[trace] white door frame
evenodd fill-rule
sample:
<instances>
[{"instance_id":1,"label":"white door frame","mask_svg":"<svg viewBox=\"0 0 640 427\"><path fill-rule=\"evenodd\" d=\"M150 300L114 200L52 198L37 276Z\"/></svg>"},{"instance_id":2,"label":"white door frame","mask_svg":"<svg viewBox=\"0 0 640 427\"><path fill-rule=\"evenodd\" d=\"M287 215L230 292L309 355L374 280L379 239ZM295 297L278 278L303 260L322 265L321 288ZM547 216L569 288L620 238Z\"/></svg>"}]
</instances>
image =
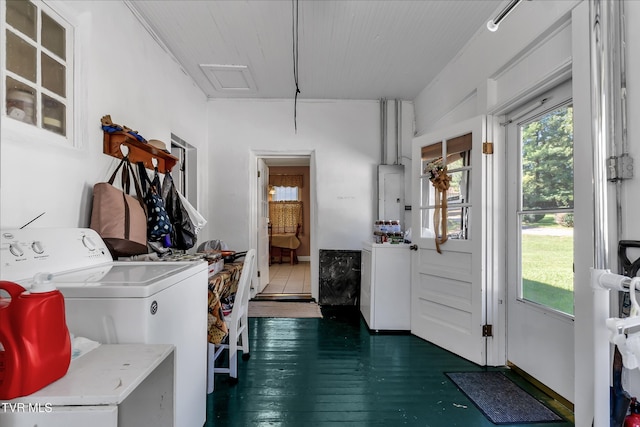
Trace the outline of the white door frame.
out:
<instances>
[{"instance_id":1,"label":"white door frame","mask_svg":"<svg viewBox=\"0 0 640 427\"><path fill-rule=\"evenodd\" d=\"M316 177L316 171L315 150L296 150L280 151L258 150L251 150L249 167L250 181L249 189L250 195L250 247L257 247L258 241L258 231L257 227L258 215L258 181L257 174L258 168L257 159L261 158L266 160L271 159L294 158L304 158L309 159L309 165L310 181L309 185L310 197L310 216L309 220L310 228L310 259L311 281L311 295L317 302L319 299L319 274L318 270L319 262L319 252L317 246L317 214Z\"/></svg>"}]
</instances>

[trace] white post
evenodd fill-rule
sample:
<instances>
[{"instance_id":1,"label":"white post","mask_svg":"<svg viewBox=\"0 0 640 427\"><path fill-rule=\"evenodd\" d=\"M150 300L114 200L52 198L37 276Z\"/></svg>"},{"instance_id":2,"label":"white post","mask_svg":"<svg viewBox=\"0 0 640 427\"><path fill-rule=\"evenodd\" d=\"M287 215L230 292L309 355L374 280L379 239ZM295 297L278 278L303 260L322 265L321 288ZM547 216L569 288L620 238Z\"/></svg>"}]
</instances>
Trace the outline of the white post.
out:
<instances>
[{"instance_id":1,"label":"white post","mask_svg":"<svg viewBox=\"0 0 640 427\"><path fill-rule=\"evenodd\" d=\"M609 427L610 423L610 348L608 336L608 330L606 326L606 321L609 317L609 289L600 285L600 279L602 275L609 272L608 270L603 270L591 269L591 284L593 291L593 326L594 346L593 350L594 364L594 427Z\"/></svg>"}]
</instances>

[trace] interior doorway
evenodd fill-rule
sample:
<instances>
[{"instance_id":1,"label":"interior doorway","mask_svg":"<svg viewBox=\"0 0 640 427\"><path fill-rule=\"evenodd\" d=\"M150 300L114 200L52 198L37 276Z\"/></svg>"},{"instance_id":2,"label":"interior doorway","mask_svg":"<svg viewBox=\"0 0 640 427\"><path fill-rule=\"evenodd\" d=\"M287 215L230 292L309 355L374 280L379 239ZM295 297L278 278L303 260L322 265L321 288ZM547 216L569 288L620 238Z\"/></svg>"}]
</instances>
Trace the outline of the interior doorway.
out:
<instances>
[{"instance_id":1,"label":"interior doorway","mask_svg":"<svg viewBox=\"0 0 640 427\"><path fill-rule=\"evenodd\" d=\"M316 219L314 215L315 209L315 192L313 152L305 153L267 154L255 153L257 185L251 211L255 214L252 223L256 226L252 234L259 252L263 252L263 257L258 254L259 285L252 293L252 299L275 300L301 300L306 301L317 300L317 259L314 235Z\"/></svg>"}]
</instances>

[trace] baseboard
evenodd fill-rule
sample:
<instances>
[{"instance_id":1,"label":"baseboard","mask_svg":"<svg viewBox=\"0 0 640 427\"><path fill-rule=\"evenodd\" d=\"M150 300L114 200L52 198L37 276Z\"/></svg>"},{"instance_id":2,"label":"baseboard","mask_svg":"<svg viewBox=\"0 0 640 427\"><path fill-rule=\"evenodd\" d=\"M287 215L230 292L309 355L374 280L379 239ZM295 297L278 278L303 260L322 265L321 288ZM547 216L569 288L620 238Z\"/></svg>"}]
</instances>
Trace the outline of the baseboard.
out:
<instances>
[{"instance_id":1,"label":"baseboard","mask_svg":"<svg viewBox=\"0 0 640 427\"><path fill-rule=\"evenodd\" d=\"M313 302L315 301L310 294L258 294L251 299L254 301L276 301L309 302Z\"/></svg>"},{"instance_id":2,"label":"baseboard","mask_svg":"<svg viewBox=\"0 0 640 427\"><path fill-rule=\"evenodd\" d=\"M309 263L311 260L310 256L297 256L298 262L305 262ZM280 259L277 257L274 258L276 259L272 258L272 265L275 264L279 264L279 262L276 262ZM288 257L285 256L285 260L287 260L283 263L287 264L290 262Z\"/></svg>"}]
</instances>

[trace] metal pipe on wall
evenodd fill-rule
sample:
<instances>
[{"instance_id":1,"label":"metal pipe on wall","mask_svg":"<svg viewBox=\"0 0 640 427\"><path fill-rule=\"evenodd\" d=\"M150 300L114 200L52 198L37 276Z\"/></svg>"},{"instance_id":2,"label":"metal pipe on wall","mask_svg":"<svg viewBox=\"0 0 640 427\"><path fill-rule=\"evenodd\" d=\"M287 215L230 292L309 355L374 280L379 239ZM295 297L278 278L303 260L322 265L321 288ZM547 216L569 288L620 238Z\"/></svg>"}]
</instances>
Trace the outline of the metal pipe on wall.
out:
<instances>
[{"instance_id":1,"label":"metal pipe on wall","mask_svg":"<svg viewBox=\"0 0 640 427\"><path fill-rule=\"evenodd\" d=\"M387 100L384 98L380 98L380 109L381 141L381 159L380 164L386 164L387 150Z\"/></svg>"},{"instance_id":2,"label":"metal pipe on wall","mask_svg":"<svg viewBox=\"0 0 640 427\"><path fill-rule=\"evenodd\" d=\"M591 96L593 165L594 195L594 267L598 269L607 269L609 260L608 245L609 240L607 203L608 199L607 173L606 166L608 157L608 148L611 137L609 130L612 130L609 103L611 93L608 73L609 51L608 47L609 41L607 20L608 14L606 2L599 0L590 0L591 40Z\"/></svg>"},{"instance_id":3,"label":"metal pipe on wall","mask_svg":"<svg viewBox=\"0 0 640 427\"><path fill-rule=\"evenodd\" d=\"M396 98L395 103L395 113L396 135L396 160L394 164L399 165L401 164L402 150L402 101Z\"/></svg>"},{"instance_id":4,"label":"metal pipe on wall","mask_svg":"<svg viewBox=\"0 0 640 427\"><path fill-rule=\"evenodd\" d=\"M594 196L594 269L592 273L593 300L594 374L594 391L593 402L595 427L604 427L610 425L610 376L611 366L608 333L605 322L610 312L610 297L608 289L604 289L597 284L599 276L609 271L610 256L609 249L611 242L609 232L610 219L608 213L609 202L611 197L607 172L607 164L616 157L615 130L617 126L614 83L615 67L611 52L620 52L620 41L615 31L621 19L620 10L613 1L589 0L590 37L592 140ZM613 195L617 207L619 196L617 191Z\"/></svg>"}]
</instances>

